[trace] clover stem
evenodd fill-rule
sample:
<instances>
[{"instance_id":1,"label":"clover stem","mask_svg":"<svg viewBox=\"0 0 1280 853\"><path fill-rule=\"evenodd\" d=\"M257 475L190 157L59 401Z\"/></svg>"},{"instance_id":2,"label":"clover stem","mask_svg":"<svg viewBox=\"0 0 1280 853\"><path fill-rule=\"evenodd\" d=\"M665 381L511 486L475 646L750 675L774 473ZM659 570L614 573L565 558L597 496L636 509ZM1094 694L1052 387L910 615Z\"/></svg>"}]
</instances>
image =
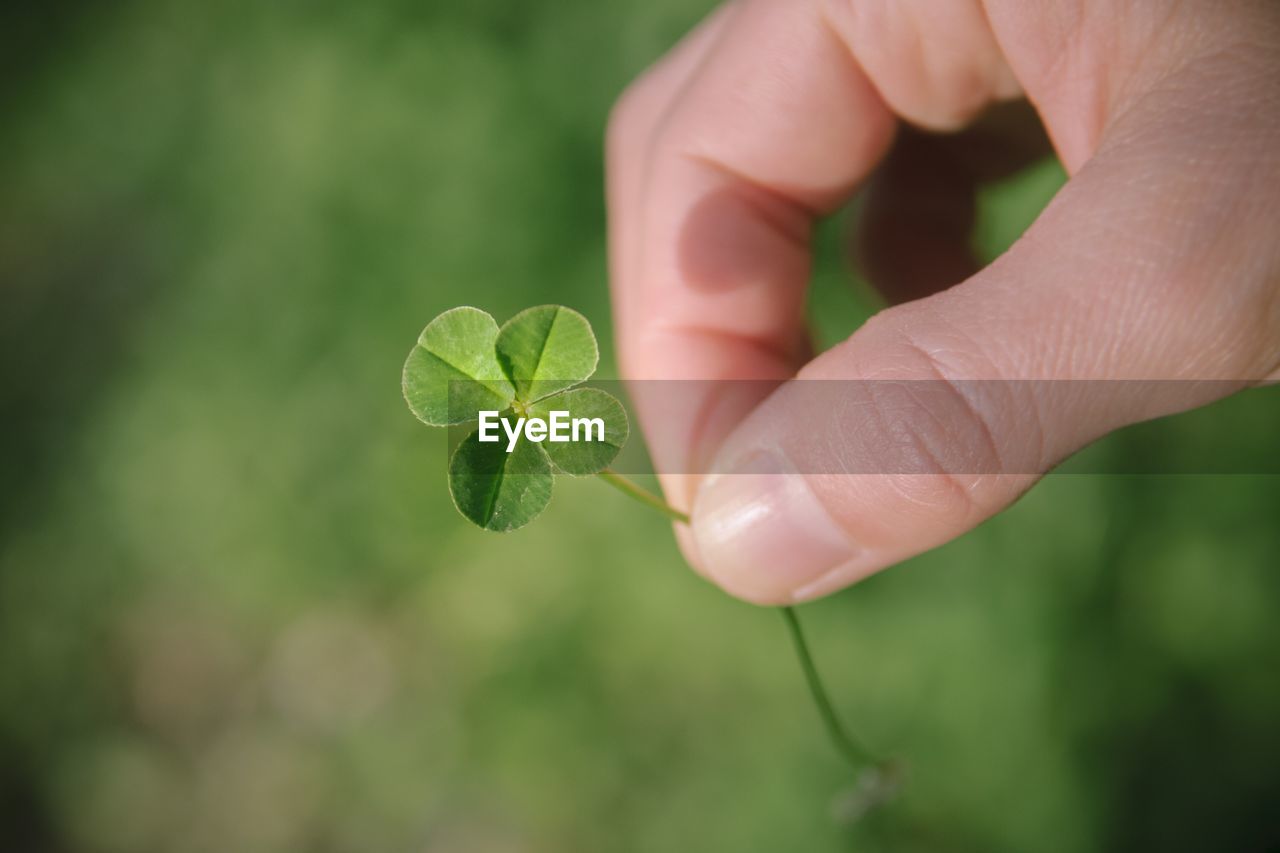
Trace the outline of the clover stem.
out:
<instances>
[{"instance_id":1,"label":"clover stem","mask_svg":"<svg viewBox=\"0 0 1280 853\"><path fill-rule=\"evenodd\" d=\"M803 632L797 612L792 606L783 606L779 608L786 624L812 698L831 740L842 757L855 768L872 765L874 770L883 772L889 766L878 762L848 734L836 713L813 659ZM689 524L689 515L666 503L662 498L640 486L630 479L608 468L597 473L599 477L632 498L674 520Z\"/></svg>"},{"instance_id":2,"label":"clover stem","mask_svg":"<svg viewBox=\"0 0 1280 853\"><path fill-rule=\"evenodd\" d=\"M870 753L848 734L835 711L813 659L796 611L793 606L781 606L780 610L786 623L812 697L831 740L846 760L855 767L865 764L874 764L875 760Z\"/></svg>"},{"instance_id":3,"label":"clover stem","mask_svg":"<svg viewBox=\"0 0 1280 853\"><path fill-rule=\"evenodd\" d=\"M628 496L676 521L688 524L690 516L667 503L658 496L640 486L630 479L606 467L596 475Z\"/></svg>"}]
</instances>

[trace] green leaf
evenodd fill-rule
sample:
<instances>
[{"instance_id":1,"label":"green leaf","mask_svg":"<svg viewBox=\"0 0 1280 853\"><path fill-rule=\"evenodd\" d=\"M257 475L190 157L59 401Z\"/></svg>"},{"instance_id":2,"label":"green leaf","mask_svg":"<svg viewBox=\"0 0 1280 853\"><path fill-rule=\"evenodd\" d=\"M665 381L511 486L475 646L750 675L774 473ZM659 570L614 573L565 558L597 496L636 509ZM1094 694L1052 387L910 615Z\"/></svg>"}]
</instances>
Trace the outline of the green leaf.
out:
<instances>
[{"instance_id":1,"label":"green leaf","mask_svg":"<svg viewBox=\"0 0 1280 853\"><path fill-rule=\"evenodd\" d=\"M449 486L455 505L467 519L487 530L503 532L522 527L540 514L549 502L554 479L550 461L540 446L521 438L511 453L507 453L507 440L504 435L498 442L480 442L478 429L462 442L455 451L450 462ZM503 417L513 416L509 411Z\"/></svg>"},{"instance_id":2,"label":"green leaf","mask_svg":"<svg viewBox=\"0 0 1280 853\"><path fill-rule=\"evenodd\" d=\"M600 433L579 424L578 441L559 442L545 440L541 446L559 471L574 475L595 474L609 465L624 446L629 434L629 424L625 410L617 399L603 390L592 388L581 388L567 391L543 399L528 407L529 414L550 421L552 411L567 411L570 419L599 419L603 424L603 441L583 441L589 431L592 439Z\"/></svg>"},{"instance_id":3,"label":"green leaf","mask_svg":"<svg viewBox=\"0 0 1280 853\"><path fill-rule=\"evenodd\" d=\"M474 420L480 410L502 410L509 406L515 392L497 359L495 346L500 331L493 318L485 312L471 307L459 307L439 315L425 327L404 365L402 387L406 402L417 417L429 425L444 426Z\"/></svg>"},{"instance_id":4,"label":"green leaf","mask_svg":"<svg viewBox=\"0 0 1280 853\"><path fill-rule=\"evenodd\" d=\"M582 382L593 374L598 360L597 344L588 321L576 311L561 306L548 305L526 309L502 325L496 344L498 360L515 387L517 399L524 402L534 401Z\"/></svg>"}]
</instances>

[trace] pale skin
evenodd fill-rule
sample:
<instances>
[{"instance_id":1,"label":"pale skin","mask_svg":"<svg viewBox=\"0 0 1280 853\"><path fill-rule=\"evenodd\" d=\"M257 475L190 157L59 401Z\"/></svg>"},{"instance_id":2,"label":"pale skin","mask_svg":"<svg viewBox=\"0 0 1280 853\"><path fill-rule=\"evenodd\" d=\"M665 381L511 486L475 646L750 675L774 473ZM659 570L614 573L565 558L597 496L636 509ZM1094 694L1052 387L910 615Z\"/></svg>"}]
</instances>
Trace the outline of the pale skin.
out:
<instances>
[{"instance_id":1,"label":"pale skin","mask_svg":"<svg viewBox=\"0 0 1280 853\"><path fill-rule=\"evenodd\" d=\"M1237 388L1280 378L1280 4L1272 0L734 0L722 6L626 91L610 120L607 155L612 286L622 371L630 379L753 379L767 383L705 385L705 398L674 413L639 399L639 420L660 471L668 499L693 519L676 532L689 563L731 594L761 604L792 603L830 594L888 566L949 541L1011 504L1057 461L1120 426L1205 404ZM797 379L1222 379L1173 394L1100 393L1087 401L1041 398L1032 391L956 397L957 419L941 437L1024 462L995 473L842 474L842 455L864 457L903 437L843 431L826 415L788 405L787 385ZM972 187L992 175L971 156L940 156L941 150L995 153L1008 162L1035 151L1024 122L992 118L992 110L1021 99L1030 102L1070 179L1024 237L989 267L974 270L966 248ZM812 223L837 210L870 181L873 187L854 254L890 304L847 340L814 357L803 317Z\"/></svg>"}]
</instances>

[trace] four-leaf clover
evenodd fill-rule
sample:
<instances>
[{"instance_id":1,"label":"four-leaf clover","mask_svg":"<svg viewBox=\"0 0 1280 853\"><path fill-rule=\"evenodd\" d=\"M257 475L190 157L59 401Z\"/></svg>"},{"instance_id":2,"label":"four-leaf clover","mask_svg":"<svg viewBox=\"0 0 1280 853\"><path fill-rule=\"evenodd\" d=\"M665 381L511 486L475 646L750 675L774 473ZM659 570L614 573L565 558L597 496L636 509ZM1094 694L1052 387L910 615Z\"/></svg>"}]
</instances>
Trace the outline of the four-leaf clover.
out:
<instances>
[{"instance_id":1,"label":"four-leaf clover","mask_svg":"<svg viewBox=\"0 0 1280 853\"><path fill-rule=\"evenodd\" d=\"M561 306L549 305L526 309L499 327L490 314L472 307L459 307L439 315L425 327L403 368L403 394L412 412L427 425L446 426L476 422L481 411L498 411L510 422L517 418L549 418L551 411L565 411L573 418L600 419L604 424L604 441L534 442L522 435L509 453L507 440L481 442L479 430L472 431L454 450L449 467L449 486L455 505L466 518L486 530L507 531L521 527L540 514L549 502L555 473L585 475L599 473L615 459L630 433L625 410L615 397L597 388L576 388L596 371L599 350L589 323L580 313Z\"/></svg>"},{"instance_id":2,"label":"four-leaf clover","mask_svg":"<svg viewBox=\"0 0 1280 853\"><path fill-rule=\"evenodd\" d=\"M417 418L434 427L480 422L481 428L474 430L454 449L449 466L449 486L455 505L467 519L487 530L508 531L523 526L540 514L549 502L555 474L598 475L633 499L685 524L690 517L616 472L606 469L627 440L629 428L625 410L615 397L597 388L575 388L595 372L599 350L587 319L568 308L550 305L526 309L500 327L487 312L465 306L442 313L426 326L403 367L403 395ZM887 801L901 783L901 763L876 760L843 729L811 657L794 607L781 607L811 693L835 748L859 770L858 806L861 811ZM521 418L555 422L552 413L564 412L570 418L603 423L603 441L549 441L550 435L509 428ZM481 441L483 427L493 425L493 412L505 422L499 440Z\"/></svg>"}]
</instances>

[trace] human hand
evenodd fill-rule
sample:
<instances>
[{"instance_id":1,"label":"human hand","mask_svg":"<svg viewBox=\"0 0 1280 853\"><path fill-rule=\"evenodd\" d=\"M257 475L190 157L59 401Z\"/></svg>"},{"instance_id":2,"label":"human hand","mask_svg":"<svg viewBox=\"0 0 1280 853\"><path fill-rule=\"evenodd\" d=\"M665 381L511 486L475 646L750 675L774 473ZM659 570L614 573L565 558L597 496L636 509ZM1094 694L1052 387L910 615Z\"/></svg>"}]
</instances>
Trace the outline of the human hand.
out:
<instances>
[{"instance_id":1,"label":"human hand","mask_svg":"<svg viewBox=\"0 0 1280 853\"><path fill-rule=\"evenodd\" d=\"M678 537L689 562L732 594L759 603L788 603L824 595L957 536L1007 506L1058 461L1112 429L1196 406L1280 372L1280 8L1273 0L1027 3L1010 0L731 0L626 91L609 125L608 155L611 266L620 362L627 379L704 379L693 405L663 410L639 400L638 413L669 500L693 515ZM974 187L990 173L957 150L1026 152L1017 131L966 149L964 134L930 138L905 126L949 133L969 128L993 105L1027 98L1071 178L1021 240L988 268L974 271L967 250ZM877 170L862 228L863 262L891 304L846 341L811 359L803 315L811 223L844 204ZM818 380L848 380L864 418L852 429L845 403L823 411L798 403L797 385ZM869 390L878 381L932 380L931 402ZM1187 379L1169 384L1091 383L1089 395L1046 392L1058 380ZM873 474L859 461L904 453L915 462Z\"/></svg>"}]
</instances>

